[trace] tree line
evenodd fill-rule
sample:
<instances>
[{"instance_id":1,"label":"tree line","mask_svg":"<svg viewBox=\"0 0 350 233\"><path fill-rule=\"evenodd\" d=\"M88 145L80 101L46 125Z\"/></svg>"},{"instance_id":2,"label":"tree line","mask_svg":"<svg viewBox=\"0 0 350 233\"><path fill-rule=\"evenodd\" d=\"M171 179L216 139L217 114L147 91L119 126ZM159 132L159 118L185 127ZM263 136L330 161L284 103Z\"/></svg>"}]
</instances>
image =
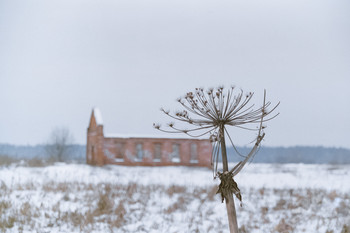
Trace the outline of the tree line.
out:
<instances>
[{"instance_id":1,"label":"tree line","mask_svg":"<svg viewBox=\"0 0 350 233\"><path fill-rule=\"evenodd\" d=\"M252 161L254 163L295 163L318 164L350 164L350 149L341 148L302 146L296 146L294 147L261 147L257 154ZM48 156L45 150L45 145L37 145L33 146L27 145L21 145L1 144L0 142L0 155L4 155L22 159L28 159L36 157L41 158L45 158ZM70 146L70 152L67 157L61 158L64 160L69 159L79 161L85 161L86 151L86 146L84 145L74 144ZM232 147L228 147L228 162L235 162L240 161L241 158ZM249 151L249 148L243 147L237 147L238 152L244 154Z\"/></svg>"}]
</instances>

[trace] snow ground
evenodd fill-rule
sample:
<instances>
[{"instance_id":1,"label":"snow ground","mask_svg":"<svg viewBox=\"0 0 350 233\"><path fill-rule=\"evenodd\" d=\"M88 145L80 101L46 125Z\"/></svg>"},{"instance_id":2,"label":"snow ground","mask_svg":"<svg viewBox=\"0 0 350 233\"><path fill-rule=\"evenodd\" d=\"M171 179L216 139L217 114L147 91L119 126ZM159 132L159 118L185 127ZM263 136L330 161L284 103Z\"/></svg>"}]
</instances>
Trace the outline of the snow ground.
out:
<instances>
[{"instance_id":1,"label":"snow ground","mask_svg":"<svg viewBox=\"0 0 350 233\"><path fill-rule=\"evenodd\" d=\"M225 205L221 203L220 196L215 194L219 180L214 180L212 171L206 168L184 167L137 167L115 166L94 167L87 165L58 163L53 166L41 167L27 167L18 165L4 166L0 167L0 232L173 232L228 232L228 228ZM243 199L243 208L235 198L239 225L242 232L325 232L340 232L345 225L350 226L350 165L260 164L248 164L235 179L241 191Z\"/></svg>"}]
</instances>

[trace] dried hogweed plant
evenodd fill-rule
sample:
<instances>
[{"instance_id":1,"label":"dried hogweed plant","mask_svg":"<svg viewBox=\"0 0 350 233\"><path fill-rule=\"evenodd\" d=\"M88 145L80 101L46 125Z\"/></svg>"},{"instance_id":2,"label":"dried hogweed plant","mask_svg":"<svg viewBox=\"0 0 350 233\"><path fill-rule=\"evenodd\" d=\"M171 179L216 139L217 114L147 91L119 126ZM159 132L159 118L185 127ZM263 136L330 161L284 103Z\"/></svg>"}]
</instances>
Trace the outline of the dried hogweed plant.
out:
<instances>
[{"instance_id":1,"label":"dried hogweed plant","mask_svg":"<svg viewBox=\"0 0 350 233\"><path fill-rule=\"evenodd\" d=\"M238 227L233 197L233 193L241 201L241 194L236 182L232 178L239 173L248 161L252 159L257 151L265 135L263 123L276 117L278 114L272 114L279 104L271 107L271 102L266 102L266 90L264 93L263 105L255 110L254 105L250 103L254 93L250 92L246 94L241 90L236 93L236 87L231 87L226 92L222 86L216 89L210 89L206 91L202 88L196 88L194 92L188 92L185 97L177 99L184 109L172 115L168 110L160 109L167 115L177 121L187 123L192 127L188 128L175 127L175 123L169 123L166 129L162 128L159 124L154 124L154 128L167 133L183 133L192 137L201 137L208 134L210 140L213 144L212 161L214 176L219 178L221 182L218 191L221 195L222 201L226 200L226 205L229 221L230 232L238 233ZM257 133L254 146L247 155L241 155L237 150L227 130L228 125L244 129L256 131ZM225 139L226 135L235 149L237 153L244 157L236 166L229 170L226 149ZM220 153L222 158L223 166L223 171L218 171L218 164Z\"/></svg>"}]
</instances>

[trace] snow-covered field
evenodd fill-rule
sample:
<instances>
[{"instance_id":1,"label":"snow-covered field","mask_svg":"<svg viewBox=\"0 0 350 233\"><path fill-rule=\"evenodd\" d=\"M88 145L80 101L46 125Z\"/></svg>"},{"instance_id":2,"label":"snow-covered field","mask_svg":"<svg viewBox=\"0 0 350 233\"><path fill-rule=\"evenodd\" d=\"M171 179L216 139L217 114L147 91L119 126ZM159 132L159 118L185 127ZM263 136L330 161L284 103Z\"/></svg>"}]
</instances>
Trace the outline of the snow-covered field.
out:
<instances>
[{"instance_id":1,"label":"snow-covered field","mask_svg":"<svg viewBox=\"0 0 350 233\"><path fill-rule=\"evenodd\" d=\"M225 204L221 203L220 195L215 195L219 180L214 180L211 169L184 167L133 167L115 166L95 167L78 164L60 164L43 167L29 167L18 165L0 166L0 232L171 232L228 232L228 227ZM243 199L242 208L235 198L239 226L242 232L305 232L338 233L350 226L350 166L289 164L285 165L267 164L248 164L235 179L241 191Z\"/></svg>"}]
</instances>

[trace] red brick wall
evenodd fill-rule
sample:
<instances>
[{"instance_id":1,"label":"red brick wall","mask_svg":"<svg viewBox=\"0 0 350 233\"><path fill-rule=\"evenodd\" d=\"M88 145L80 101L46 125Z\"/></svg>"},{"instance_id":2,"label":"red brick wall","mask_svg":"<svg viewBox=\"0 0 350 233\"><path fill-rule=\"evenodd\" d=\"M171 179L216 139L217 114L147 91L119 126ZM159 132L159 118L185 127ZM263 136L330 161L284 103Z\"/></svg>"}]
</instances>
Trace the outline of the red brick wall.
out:
<instances>
[{"instance_id":1,"label":"red brick wall","mask_svg":"<svg viewBox=\"0 0 350 233\"><path fill-rule=\"evenodd\" d=\"M156 138L104 138L104 147L105 163L110 164L136 165L155 166L167 166L171 165L194 166L201 166L210 167L211 161L211 144L209 140L187 139L178 139ZM173 144L179 144L179 151L180 161L172 161ZM154 160L155 156L155 144L158 143L161 145L161 160ZM197 161L191 161L191 144L196 144L197 154ZM124 143L123 162L116 153L118 151L117 146L119 144ZM137 159L137 144L142 144L143 150L142 160Z\"/></svg>"},{"instance_id":2,"label":"red brick wall","mask_svg":"<svg viewBox=\"0 0 350 233\"><path fill-rule=\"evenodd\" d=\"M87 132L87 142L86 155L87 163L92 165L117 164L135 166L168 166L172 165L191 166L198 166L211 167L211 156L212 146L209 140L205 139L181 139L159 138L143 138L139 137L123 138L113 138L111 137L105 138L103 132L103 125L97 125L93 111L92 113L89 126ZM172 161L173 147L174 144L179 145L179 155L180 159L176 161ZM161 158L155 161L155 144L157 143L161 145ZM197 159L196 161L191 160L191 144L195 144ZM137 144L142 144L142 159L137 159Z\"/></svg>"},{"instance_id":3,"label":"red brick wall","mask_svg":"<svg viewBox=\"0 0 350 233\"><path fill-rule=\"evenodd\" d=\"M92 113L90 123L87 132L87 140L86 155L87 163L90 164L97 165L101 165L105 164L105 162L103 150L104 139L103 130L103 125L98 125L97 126L93 111Z\"/></svg>"}]
</instances>

